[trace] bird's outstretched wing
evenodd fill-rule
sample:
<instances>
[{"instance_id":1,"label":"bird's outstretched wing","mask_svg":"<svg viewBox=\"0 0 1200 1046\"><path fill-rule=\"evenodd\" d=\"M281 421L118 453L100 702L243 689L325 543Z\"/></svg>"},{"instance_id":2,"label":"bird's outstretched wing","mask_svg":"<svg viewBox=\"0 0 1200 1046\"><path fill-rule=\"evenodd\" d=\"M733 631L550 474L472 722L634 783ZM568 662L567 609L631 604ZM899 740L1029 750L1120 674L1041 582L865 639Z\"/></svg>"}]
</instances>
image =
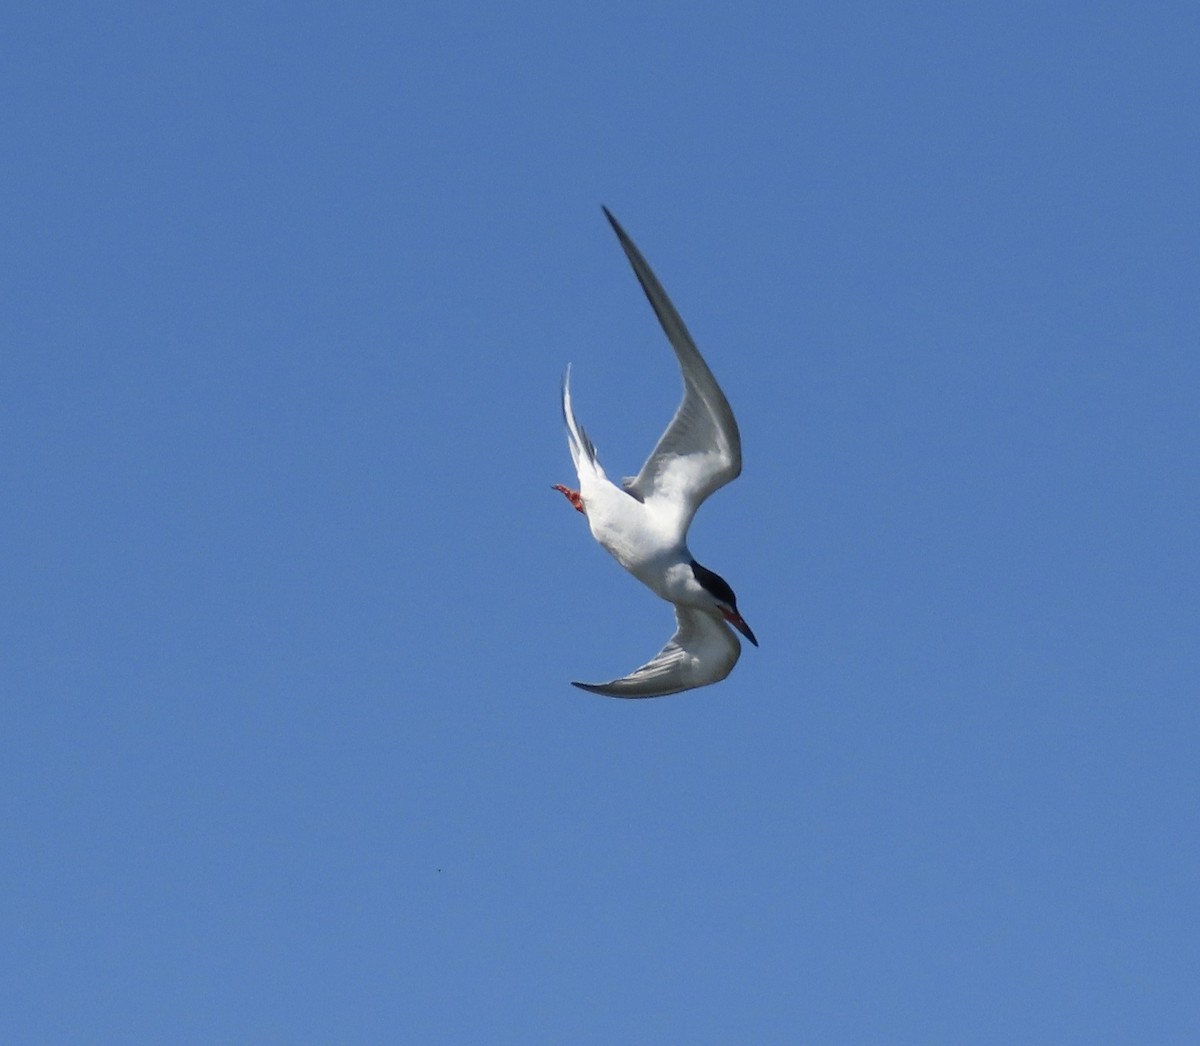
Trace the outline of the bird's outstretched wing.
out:
<instances>
[{"instance_id":1,"label":"bird's outstretched wing","mask_svg":"<svg viewBox=\"0 0 1200 1046\"><path fill-rule=\"evenodd\" d=\"M656 657L627 676L602 684L572 683L577 687L596 694L624 698L648 698L668 695L722 681L732 670L739 658L741 649L738 639L720 617L710 612L676 604L677 631Z\"/></svg>"},{"instance_id":2,"label":"bird's outstretched wing","mask_svg":"<svg viewBox=\"0 0 1200 1046\"><path fill-rule=\"evenodd\" d=\"M673 418L636 478L625 481L625 489L641 501L660 500L659 511L668 510L678 513L678 521L685 532L698 506L715 490L735 479L741 473L741 445L739 431L728 401L699 352L680 317L646 260L606 207L603 211L613 228L630 263L677 356L684 382L684 397Z\"/></svg>"}]
</instances>

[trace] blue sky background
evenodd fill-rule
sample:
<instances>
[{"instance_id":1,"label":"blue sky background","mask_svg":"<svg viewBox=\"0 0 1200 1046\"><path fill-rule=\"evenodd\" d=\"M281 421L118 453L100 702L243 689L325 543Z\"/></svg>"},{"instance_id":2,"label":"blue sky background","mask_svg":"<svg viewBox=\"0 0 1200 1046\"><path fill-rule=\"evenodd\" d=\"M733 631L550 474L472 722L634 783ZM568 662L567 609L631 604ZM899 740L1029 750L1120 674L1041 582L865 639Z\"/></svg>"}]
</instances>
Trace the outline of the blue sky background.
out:
<instances>
[{"instance_id":1,"label":"blue sky background","mask_svg":"<svg viewBox=\"0 0 1200 1046\"><path fill-rule=\"evenodd\" d=\"M0 311L1 916L8 959L0 1035L5 1042L1128 1043L1200 1041L1200 644L1200 238L1200 16L1194 3L726 4L669 7L619 1L603 5L29 4L7 14L1 39L3 307ZM743 428L745 474L706 505L691 532L696 557L729 579L760 642L723 685L655 702L618 702L567 685L622 674L653 655L672 630L671 610L614 565L550 484L572 479L557 399L561 370L573 361L578 410L612 475L636 472L680 396L674 360L600 211L611 206L655 267L727 392Z\"/></svg>"}]
</instances>

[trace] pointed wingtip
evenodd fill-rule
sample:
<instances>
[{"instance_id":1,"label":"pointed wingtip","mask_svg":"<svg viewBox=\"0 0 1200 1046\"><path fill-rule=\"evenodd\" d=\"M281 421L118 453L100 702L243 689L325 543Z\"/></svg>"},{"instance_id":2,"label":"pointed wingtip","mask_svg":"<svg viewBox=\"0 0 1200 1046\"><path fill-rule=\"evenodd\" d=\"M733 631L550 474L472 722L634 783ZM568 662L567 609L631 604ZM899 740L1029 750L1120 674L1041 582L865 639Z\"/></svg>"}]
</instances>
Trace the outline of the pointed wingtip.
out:
<instances>
[{"instance_id":1,"label":"pointed wingtip","mask_svg":"<svg viewBox=\"0 0 1200 1046\"><path fill-rule=\"evenodd\" d=\"M623 228L611 212L606 206L602 205L601 208L604 215L619 238L622 242L626 241L628 237Z\"/></svg>"},{"instance_id":2,"label":"pointed wingtip","mask_svg":"<svg viewBox=\"0 0 1200 1046\"><path fill-rule=\"evenodd\" d=\"M620 698L627 699L653 695L625 694L614 691L611 684L590 684L576 681L572 681L570 685L586 692L594 694L598 696Z\"/></svg>"},{"instance_id":3,"label":"pointed wingtip","mask_svg":"<svg viewBox=\"0 0 1200 1046\"><path fill-rule=\"evenodd\" d=\"M592 693L601 696L610 696L606 691L604 684L590 684L572 680L571 685L574 687L586 692Z\"/></svg>"}]
</instances>

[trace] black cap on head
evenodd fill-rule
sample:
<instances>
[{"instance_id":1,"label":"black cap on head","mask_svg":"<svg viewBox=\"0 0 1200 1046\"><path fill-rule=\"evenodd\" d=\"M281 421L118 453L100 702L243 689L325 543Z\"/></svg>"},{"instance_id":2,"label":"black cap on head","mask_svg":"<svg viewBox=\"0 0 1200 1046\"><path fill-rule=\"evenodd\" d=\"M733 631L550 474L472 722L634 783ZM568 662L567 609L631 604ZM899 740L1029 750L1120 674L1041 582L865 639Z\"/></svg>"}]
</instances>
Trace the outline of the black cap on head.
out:
<instances>
[{"instance_id":1,"label":"black cap on head","mask_svg":"<svg viewBox=\"0 0 1200 1046\"><path fill-rule=\"evenodd\" d=\"M721 602L736 609L736 597L732 589L724 579L714 572L702 566L693 560L691 566L696 580L704 589Z\"/></svg>"},{"instance_id":2,"label":"black cap on head","mask_svg":"<svg viewBox=\"0 0 1200 1046\"><path fill-rule=\"evenodd\" d=\"M693 560L691 564L694 576L701 587L718 601L721 615L731 625L740 632L754 645L758 647L758 642L753 632L736 609L736 598L729 584L717 574L701 566Z\"/></svg>"}]
</instances>

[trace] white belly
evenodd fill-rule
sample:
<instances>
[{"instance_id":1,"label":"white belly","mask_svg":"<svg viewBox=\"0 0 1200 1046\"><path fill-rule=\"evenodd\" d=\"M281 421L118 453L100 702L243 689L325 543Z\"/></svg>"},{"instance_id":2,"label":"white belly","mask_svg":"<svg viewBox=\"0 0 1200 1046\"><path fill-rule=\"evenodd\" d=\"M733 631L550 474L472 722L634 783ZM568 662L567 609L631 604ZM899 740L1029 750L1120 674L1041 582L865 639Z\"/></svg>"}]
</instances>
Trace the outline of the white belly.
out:
<instances>
[{"instance_id":1,"label":"white belly","mask_svg":"<svg viewBox=\"0 0 1200 1046\"><path fill-rule=\"evenodd\" d=\"M605 492L595 491L586 503L589 526L594 537L620 564L662 598L671 602L679 602L687 580L691 578L690 554L678 535L655 518L645 505L607 483Z\"/></svg>"}]
</instances>

